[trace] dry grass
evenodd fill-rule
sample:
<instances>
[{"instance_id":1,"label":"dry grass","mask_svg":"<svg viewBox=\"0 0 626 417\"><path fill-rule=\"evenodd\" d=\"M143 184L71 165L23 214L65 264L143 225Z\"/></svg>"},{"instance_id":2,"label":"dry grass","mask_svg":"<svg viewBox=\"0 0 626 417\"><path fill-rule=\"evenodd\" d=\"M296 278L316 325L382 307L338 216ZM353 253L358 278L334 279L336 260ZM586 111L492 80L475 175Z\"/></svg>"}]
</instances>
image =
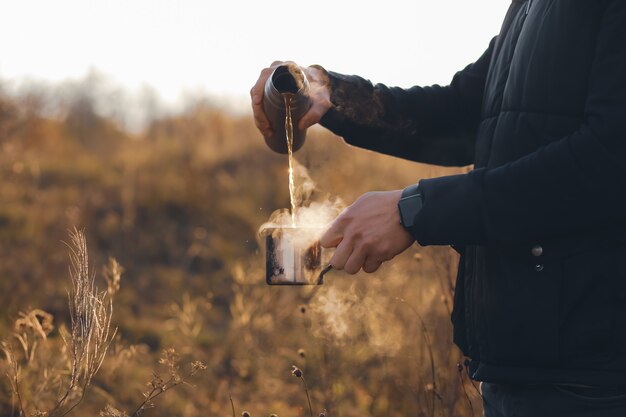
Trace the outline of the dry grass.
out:
<instances>
[{"instance_id":1,"label":"dry grass","mask_svg":"<svg viewBox=\"0 0 626 417\"><path fill-rule=\"evenodd\" d=\"M2 346L8 366L7 378L11 381L11 386L17 408L18 416L40 415L50 417L67 415L81 403L90 384L102 365L115 333L111 326L113 300L95 286L94 275L90 273L87 245L84 233L75 229L70 234L70 274L71 288L68 294L69 303L70 327L69 331L61 328L60 333L64 343L59 353L61 360L57 362L48 361L54 353L54 347L48 344L48 337L54 328L52 316L39 308L20 314L20 318L15 321L13 339L2 341ZM30 388L29 395L25 398L21 389L26 386ZM15 355L15 340L20 349L20 356ZM47 351L38 355L40 344ZM50 401L56 394L56 400ZM34 392L31 387L38 387ZM24 367L29 368L22 373Z\"/></svg>"},{"instance_id":2,"label":"dry grass","mask_svg":"<svg viewBox=\"0 0 626 417\"><path fill-rule=\"evenodd\" d=\"M91 273L85 232L74 229L70 234L69 250L71 287L68 293L70 321L70 331L61 329L60 334L64 343L61 353L67 367L54 369L55 364L47 361L51 358L44 354L38 355L38 345L43 344L45 349L51 349L47 344L49 335L54 329L52 315L38 308L20 314L14 325L13 340L2 341L1 346L7 370L6 374L14 397L10 416L58 416L63 417L73 412L85 398L88 389L103 364L117 330L112 328L113 295L119 286L123 269L115 259L110 258L108 267L104 267L104 275L111 291L99 291L95 283L95 275ZM149 384L150 389L142 394L144 398L129 417L138 417L148 408L153 407L157 398L180 385L185 384L200 371L206 370L206 364L196 360L190 363L188 372L183 375L180 371L180 358L174 348L165 349L159 363L167 369L167 375L163 377L155 371ZM129 415L108 404L99 415L112 417ZM37 392L29 392L29 400L25 401L22 391L24 386L29 387L38 386ZM40 401L41 398L53 398L56 394L57 398L53 403ZM24 374L38 378L24 378ZM28 367L27 374L21 371ZM14 353L19 348L19 354Z\"/></svg>"},{"instance_id":3,"label":"dry grass","mask_svg":"<svg viewBox=\"0 0 626 417\"><path fill-rule=\"evenodd\" d=\"M113 299L107 296L107 292L100 292L95 284L95 275L90 272L89 261L86 238L83 232L75 229L70 233L70 242L68 246L70 250L70 276L72 284L69 294L69 309L71 320L70 335L61 334L70 352L71 367L68 388L53 409L45 415L52 416L57 412L63 417L73 410L83 399L87 388L102 365L108 350L117 330L111 331L111 321L113 310ZM80 397L72 404L68 406L66 411L62 411L69 397L75 389L80 389Z\"/></svg>"},{"instance_id":4,"label":"dry grass","mask_svg":"<svg viewBox=\"0 0 626 417\"><path fill-rule=\"evenodd\" d=\"M273 210L289 205L286 159L265 149L249 117L238 118L201 104L181 115L155 120L144 133L132 135L83 106L80 112L69 108L67 119L57 120L44 117L27 103L0 97L0 277L0 340L5 340L0 358L0 373L10 375L0 381L0 416L38 415L168 416L226 415L237 409L253 415L308 416L324 410L326 416L436 417L480 415L480 400L467 378L461 353L452 345L449 319L457 254L446 248L413 248L372 276L349 277L336 272L328 275L325 285L316 289L267 287L263 282L263 252L254 235ZM400 188L420 178L454 172L406 162L347 147L329 134L313 129L296 159L306 167L320 188L311 197L320 200L328 192L349 202L368 190ZM61 242L74 227L85 227L86 233L74 232L68 243L72 250L71 286L67 305L67 256ZM304 373L311 405L289 372L292 363ZM168 362L159 363L173 345L177 349L175 376ZM86 236L91 244L87 258Z\"/></svg>"}]
</instances>

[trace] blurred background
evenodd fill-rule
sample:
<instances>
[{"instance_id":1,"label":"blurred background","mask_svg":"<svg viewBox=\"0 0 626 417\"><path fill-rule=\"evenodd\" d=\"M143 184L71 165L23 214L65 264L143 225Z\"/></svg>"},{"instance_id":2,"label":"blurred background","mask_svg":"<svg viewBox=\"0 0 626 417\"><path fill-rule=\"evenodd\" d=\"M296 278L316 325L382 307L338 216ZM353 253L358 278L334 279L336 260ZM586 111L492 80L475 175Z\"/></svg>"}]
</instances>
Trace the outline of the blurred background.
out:
<instances>
[{"instance_id":1,"label":"blurred background","mask_svg":"<svg viewBox=\"0 0 626 417\"><path fill-rule=\"evenodd\" d=\"M178 351L181 370L194 360L202 361L208 368L153 402L143 416L232 416L230 396L237 414L298 416L310 413L302 382L289 373L294 364L305 373L314 414L350 416L479 416L481 403L462 366L462 355L452 344L449 317L457 257L449 248L412 248L373 275L331 273L324 287L313 289L273 288L264 284L264 253L256 232L274 210L289 206L286 157L270 152L255 129L249 109L248 92L261 70L273 61L287 59L398 86L446 84L455 72L479 57L498 30L508 4L497 0L459 1L316 2L94 1L12 1L0 7L0 340L12 347L19 370L19 399L11 378L0 379L0 416L17 416L20 402L28 415L51 409L67 377L67 349L61 335L70 322L68 306L68 229L85 229L91 269L100 288L107 288L105 267L114 257L123 268L120 288L114 296L113 326L119 329L101 369L72 415L97 415L109 405L130 415L141 404L146 386L164 364L158 362L166 348ZM303 149L294 155L318 186L315 196L331 196L349 203L366 191L397 189L424 178L462 171L416 164L353 148L322 128L313 127ZM20 319L37 309L52 315L53 323L44 333L26 329ZM12 366L6 354L0 356L0 373L9 373Z\"/></svg>"}]
</instances>

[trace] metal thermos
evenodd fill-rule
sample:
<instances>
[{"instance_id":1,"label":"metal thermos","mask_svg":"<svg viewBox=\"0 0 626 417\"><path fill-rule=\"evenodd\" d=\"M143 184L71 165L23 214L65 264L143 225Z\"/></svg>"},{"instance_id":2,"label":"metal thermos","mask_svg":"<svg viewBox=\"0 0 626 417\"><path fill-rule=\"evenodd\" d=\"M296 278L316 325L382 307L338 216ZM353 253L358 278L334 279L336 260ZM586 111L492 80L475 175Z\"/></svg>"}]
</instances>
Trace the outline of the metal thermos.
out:
<instances>
[{"instance_id":1,"label":"metal thermos","mask_svg":"<svg viewBox=\"0 0 626 417\"><path fill-rule=\"evenodd\" d=\"M312 229L297 227L273 227L264 230L266 249L266 282L270 285L319 285L323 284L324 275L332 269L328 263L326 250L322 248L318 240L311 241L307 239L303 240L302 235L310 236Z\"/></svg>"},{"instance_id":2,"label":"metal thermos","mask_svg":"<svg viewBox=\"0 0 626 417\"><path fill-rule=\"evenodd\" d=\"M292 152L298 150L304 143L306 131L298 129L298 122L311 106L309 95L309 83L303 71L294 63L277 66L265 84L263 105L265 113L272 127L273 135L265 138L266 143L273 151L287 155L288 149L285 128L286 111L285 106L285 95L291 96L291 110L293 126L293 139Z\"/></svg>"}]
</instances>

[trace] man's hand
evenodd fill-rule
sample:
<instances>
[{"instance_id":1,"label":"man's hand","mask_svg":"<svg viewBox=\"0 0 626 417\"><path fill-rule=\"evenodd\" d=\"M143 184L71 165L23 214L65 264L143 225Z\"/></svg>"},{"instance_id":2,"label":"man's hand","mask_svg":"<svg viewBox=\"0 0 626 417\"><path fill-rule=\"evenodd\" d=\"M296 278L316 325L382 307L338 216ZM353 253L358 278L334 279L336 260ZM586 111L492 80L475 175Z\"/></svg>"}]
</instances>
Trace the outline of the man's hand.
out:
<instances>
[{"instance_id":1,"label":"man's hand","mask_svg":"<svg viewBox=\"0 0 626 417\"><path fill-rule=\"evenodd\" d=\"M337 247L330 263L334 268L352 274L357 273L361 268L368 273L376 271L382 263L391 259L408 248L414 241L413 237L407 232L401 224L397 205L403 190L384 192L370 192L361 196L336 219L321 239L321 245L326 248Z\"/></svg>"},{"instance_id":2,"label":"man's hand","mask_svg":"<svg viewBox=\"0 0 626 417\"><path fill-rule=\"evenodd\" d=\"M299 67L304 73L309 83L309 94L312 104L309 110L303 115L298 124L298 127L303 130L319 122L324 115L331 107L329 83L327 73L320 67ZM256 83L250 91L254 118L256 126L265 137L270 137L273 133L273 129L264 112L263 105L264 87L266 82L276 67L286 64L294 64L290 61L275 61L271 66L262 70Z\"/></svg>"}]
</instances>

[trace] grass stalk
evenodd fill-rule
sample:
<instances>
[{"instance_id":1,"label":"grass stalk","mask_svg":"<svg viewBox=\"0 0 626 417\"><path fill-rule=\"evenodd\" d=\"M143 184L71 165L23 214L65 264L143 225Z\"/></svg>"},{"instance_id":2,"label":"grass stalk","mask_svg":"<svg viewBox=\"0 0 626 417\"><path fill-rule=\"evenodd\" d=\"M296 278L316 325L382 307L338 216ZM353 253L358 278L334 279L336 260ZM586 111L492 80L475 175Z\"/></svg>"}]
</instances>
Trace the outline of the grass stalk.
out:
<instances>
[{"instance_id":1,"label":"grass stalk","mask_svg":"<svg viewBox=\"0 0 626 417\"><path fill-rule=\"evenodd\" d=\"M437 391L436 374L436 367L434 357L433 349L428 330L422 317L416 309L402 298L396 297L396 301L397 300L407 305L418 319L422 332L423 337L426 344L429 357L431 375L432 383L432 402L431 417L434 417L435 411L435 402L438 395Z\"/></svg>"}]
</instances>

